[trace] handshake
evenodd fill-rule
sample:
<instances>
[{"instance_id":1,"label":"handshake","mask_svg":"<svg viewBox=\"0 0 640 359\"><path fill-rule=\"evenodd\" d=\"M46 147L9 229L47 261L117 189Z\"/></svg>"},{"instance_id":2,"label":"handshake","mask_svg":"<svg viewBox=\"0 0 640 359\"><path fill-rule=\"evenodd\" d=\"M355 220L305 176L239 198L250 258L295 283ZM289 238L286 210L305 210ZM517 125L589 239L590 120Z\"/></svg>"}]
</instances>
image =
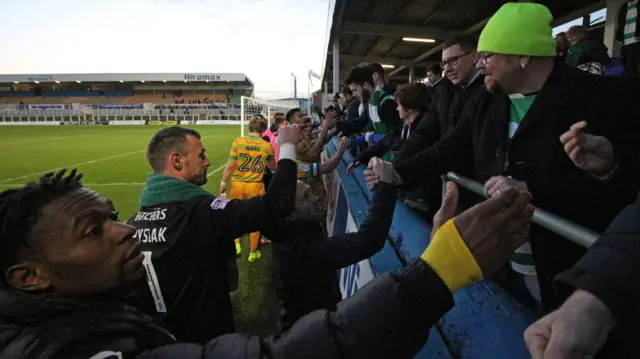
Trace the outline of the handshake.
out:
<instances>
[{"instance_id":1,"label":"handshake","mask_svg":"<svg viewBox=\"0 0 640 359\"><path fill-rule=\"evenodd\" d=\"M534 212L534 207L530 204L531 196L526 189L513 187L500 191L485 201L476 205L461 213L456 216L459 194L457 186L452 182L448 182L446 186L446 193L442 201L441 207L434 217L432 235L447 222L452 219L461 238L475 260L482 273L486 277L492 274L507 261L516 249L528 240L531 220ZM364 174L370 189L374 189L381 183L395 184L393 164L372 157ZM448 247L447 251L453 250Z\"/></svg>"}]
</instances>

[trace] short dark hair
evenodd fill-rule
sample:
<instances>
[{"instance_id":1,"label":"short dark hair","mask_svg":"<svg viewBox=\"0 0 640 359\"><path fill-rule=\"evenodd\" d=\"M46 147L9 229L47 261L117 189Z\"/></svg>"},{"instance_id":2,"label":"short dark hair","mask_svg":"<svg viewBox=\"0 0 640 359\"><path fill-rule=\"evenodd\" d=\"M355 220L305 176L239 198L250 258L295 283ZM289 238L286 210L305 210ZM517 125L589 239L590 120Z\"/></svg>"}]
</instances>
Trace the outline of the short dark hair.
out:
<instances>
[{"instance_id":1,"label":"short dark hair","mask_svg":"<svg viewBox=\"0 0 640 359\"><path fill-rule=\"evenodd\" d=\"M427 109L429 106L431 101L429 88L424 83L411 83L398 90L394 94L396 101L405 108L421 111Z\"/></svg>"},{"instance_id":2,"label":"short dark hair","mask_svg":"<svg viewBox=\"0 0 640 359\"><path fill-rule=\"evenodd\" d=\"M201 139L201 136L198 131L178 126L172 126L163 129L154 134L148 145L147 152L147 159L155 173L159 173L165 169L166 158L169 152L175 151L184 152L188 136L192 136Z\"/></svg>"},{"instance_id":3,"label":"short dark hair","mask_svg":"<svg viewBox=\"0 0 640 359\"><path fill-rule=\"evenodd\" d=\"M346 96L353 96L353 93L349 86L344 86L342 89L341 93Z\"/></svg>"},{"instance_id":4,"label":"short dark hair","mask_svg":"<svg viewBox=\"0 0 640 359\"><path fill-rule=\"evenodd\" d=\"M278 126L284 122L288 122L284 116L277 116L274 121L274 123L277 127Z\"/></svg>"},{"instance_id":5,"label":"short dark hair","mask_svg":"<svg viewBox=\"0 0 640 359\"><path fill-rule=\"evenodd\" d=\"M348 86L351 84L362 85L365 83L369 83L372 87L374 86L373 79L373 72L367 67L358 65L351 68L344 81L344 85Z\"/></svg>"},{"instance_id":6,"label":"short dark hair","mask_svg":"<svg viewBox=\"0 0 640 359\"><path fill-rule=\"evenodd\" d=\"M274 119L278 117L283 117L286 115L282 112L277 112L273 115Z\"/></svg>"},{"instance_id":7,"label":"short dark hair","mask_svg":"<svg viewBox=\"0 0 640 359\"><path fill-rule=\"evenodd\" d=\"M299 108L293 108L286 113L285 118L287 122L291 122L291 118L298 112L301 112L301 109Z\"/></svg>"},{"instance_id":8,"label":"short dark hair","mask_svg":"<svg viewBox=\"0 0 640 359\"><path fill-rule=\"evenodd\" d=\"M445 50L451 47L458 45L461 49L465 53L477 50L477 40L474 36L466 34L461 34L463 35L458 35L451 38L445 42L442 46L442 50Z\"/></svg>"},{"instance_id":9,"label":"short dark hair","mask_svg":"<svg viewBox=\"0 0 640 359\"><path fill-rule=\"evenodd\" d=\"M442 67L438 64L434 64L430 66L429 66L427 70L427 72L432 72L433 74L437 74L440 76L441 76L443 71Z\"/></svg>"},{"instance_id":10,"label":"short dark hair","mask_svg":"<svg viewBox=\"0 0 640 359\"><path fill-rule=\"evenodd\" d=\"M2 272L0 276L0 282L6 283L5 272L19 261L18 254L21 249L29 249L32 245L32 232L42 215L43 207L73 191L82 187L81 180L83 175L77 173L76 168L65 177L66 170L64 169L56 173L50 172L41 177L38 183L32 182L21 188L8 189L0 193L0 268Z\"/></svg>"}]
</instances>

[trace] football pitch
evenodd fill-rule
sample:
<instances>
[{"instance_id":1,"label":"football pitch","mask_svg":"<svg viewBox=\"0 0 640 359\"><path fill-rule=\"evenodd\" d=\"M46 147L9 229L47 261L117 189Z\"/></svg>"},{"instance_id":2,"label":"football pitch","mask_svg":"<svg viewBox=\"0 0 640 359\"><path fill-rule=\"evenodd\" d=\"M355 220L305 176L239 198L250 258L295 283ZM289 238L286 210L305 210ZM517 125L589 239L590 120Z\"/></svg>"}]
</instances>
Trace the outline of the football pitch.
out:
<instances>
[{"instance_id":1,"label":"football pitch","mask_svg":"<svg viewBox=\"0 0 640 359\"><path fill-rule=\"evenodd\" d=\"M69 170L76 168L84 175L83 180L85 187L93 189L113 201L120 214L121 220L125 221L136 211L141 193L147 176L151 171L146 159L146 147L152 136L161 127L149 126L1 126L0 131L0 190L23 185L28 182L35 181L44 173L65 168ZM262 248L263 258L250 264L247 260L249 245L247 237L242 239L243 255L238 260L240 275L239 289L232 294L238 331L247 334L266 334L275 331L278 316L277 299L274 293L271 275L271 258L268 244ZM208 172L208 182L203 188L214 194L219 194L219 185L233 140L240 135L240 127L216 125L212 126L192 126L200 133L211 165Z\"/></svg>"}]
</instances>

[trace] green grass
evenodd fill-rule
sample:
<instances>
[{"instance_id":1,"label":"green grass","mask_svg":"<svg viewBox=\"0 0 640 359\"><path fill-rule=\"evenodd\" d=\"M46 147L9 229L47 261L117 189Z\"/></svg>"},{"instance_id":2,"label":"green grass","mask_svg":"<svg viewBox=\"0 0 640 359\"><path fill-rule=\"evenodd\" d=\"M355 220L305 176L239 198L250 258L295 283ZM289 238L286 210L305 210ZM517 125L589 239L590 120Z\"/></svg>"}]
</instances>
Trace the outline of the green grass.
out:
<instances>
[{"instance_id":1,"label":"green grass","mask_svg":"<svg viewBox=\"0 0 640 359\"><path fill-rule=\"evenodd\" d=\"M113 200L124 221L136 211L140 193L150 169L145 156L145 150L149 140L160 127L148 126L97 126L93 127L57 126L1 126L0 131L0 190L23 185L30 181L36 181L40 175L53 170L77 168L84 176L83 182L90 188ZM240 273L240 287L233 295L238 331L248 334L265 334L275 331L278 314L277 302L271 281L271 257L268 245L263 248L263 259L249 264L247 260L249 244L246 236L242 241L244 253L238 261ZM238 126L217 126L193 126L201 133L211 164L208 181L204 188L218 195L221 177L232 141L240 135Z\"/></svg>"}]
</instances>

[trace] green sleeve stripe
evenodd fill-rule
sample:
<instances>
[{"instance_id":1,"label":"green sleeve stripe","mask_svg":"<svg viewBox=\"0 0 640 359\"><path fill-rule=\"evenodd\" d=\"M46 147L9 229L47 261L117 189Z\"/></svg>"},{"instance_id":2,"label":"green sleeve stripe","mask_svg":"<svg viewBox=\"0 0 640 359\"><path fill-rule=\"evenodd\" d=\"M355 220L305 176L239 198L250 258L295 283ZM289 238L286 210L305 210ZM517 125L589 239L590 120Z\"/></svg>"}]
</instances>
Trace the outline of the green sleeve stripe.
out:
<instances>
[{"instance_id":1,"label":"green sleeve stripe","mask_svg":"<svg viewBox=\"0 0 640 359\"><path fill-rule=\"evenodd\" d=\"M229 158L229 159L236 160L237 160L237 156L230 155Z\"/></svg>"}]
</instances>

